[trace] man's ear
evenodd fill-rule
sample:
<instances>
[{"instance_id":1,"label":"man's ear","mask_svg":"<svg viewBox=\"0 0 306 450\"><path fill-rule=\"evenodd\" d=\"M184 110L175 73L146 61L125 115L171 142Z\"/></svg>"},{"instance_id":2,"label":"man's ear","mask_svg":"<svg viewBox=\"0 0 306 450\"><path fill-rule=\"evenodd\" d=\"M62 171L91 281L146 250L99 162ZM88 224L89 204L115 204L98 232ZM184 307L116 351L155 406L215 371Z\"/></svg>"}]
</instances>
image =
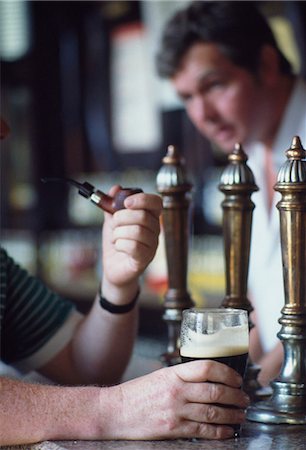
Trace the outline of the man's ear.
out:
<instances>
[{"instance_id":1,"label":"man's ear","mask_svg":"<svg viewBox=\"0 0 306 450\"><path fill-rule=\"evenodd\" d=\"M275 48L270 45L264 45L261 50L259 66L259 75L261 82L266 84L268 87L272 87L279 78L280 74L281 74L280 69L280 65L279 56Z\"/></svg>"}]
</instances>

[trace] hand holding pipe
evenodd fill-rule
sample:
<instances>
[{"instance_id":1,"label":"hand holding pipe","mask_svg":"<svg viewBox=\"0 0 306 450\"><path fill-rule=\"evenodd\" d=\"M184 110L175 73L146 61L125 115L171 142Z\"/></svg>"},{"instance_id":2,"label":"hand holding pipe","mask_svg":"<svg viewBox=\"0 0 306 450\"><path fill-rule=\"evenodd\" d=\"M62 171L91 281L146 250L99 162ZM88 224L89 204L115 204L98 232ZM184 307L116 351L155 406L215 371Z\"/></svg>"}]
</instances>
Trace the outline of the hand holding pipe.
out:
<instances>
[{"instance_id":1,"label":"hand holding pipe","mask_svg":"<svg viewBox=\"0 0 306 450\"><path fill-rule=\"evenodd\" d=\"M85 197L90 199L95 205L107 212L112 214L118 210L125 209L124 204L124 200L129 196L134 194L144 192L138 188L122 188L112 197L95 188L94 186L87 182L81 183L71 179L59 178L42 178L42 182L65 182L70 184L78 188L79 194Z\"/></svg>"}]
</instances>

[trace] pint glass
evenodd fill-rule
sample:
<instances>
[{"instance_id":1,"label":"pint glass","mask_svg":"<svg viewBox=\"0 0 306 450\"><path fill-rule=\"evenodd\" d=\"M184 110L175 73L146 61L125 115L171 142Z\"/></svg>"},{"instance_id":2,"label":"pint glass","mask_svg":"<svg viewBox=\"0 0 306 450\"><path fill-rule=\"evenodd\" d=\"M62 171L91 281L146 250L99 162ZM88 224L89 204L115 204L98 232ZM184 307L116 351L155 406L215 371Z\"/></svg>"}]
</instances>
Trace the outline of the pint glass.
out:
<instances>
[{"instance_id":1,"label":"pint glass","mask_svg":"<svg viewBox=\"0 0 306 450\"><path fill-rule=\"evenodd\" d=\"M248 316L246 311L238 309L224 308L191 308L193 309L184 310L181 327L180 355L183 362L199 359L211 359L226 364L238 372L243 377L245 372L248 354Z\"/></svg>"},{"instance_id":2,"label":"pint glass","mask_svg":"<svg viewBox=\"0 0 306 450\"><path fill-rule=\"evenodd\" d=\"M245 372L248 355L249 334L248 317L247 311L243 310L226 308L205 309L191 308L193 309L184 310L182 318L180 352L182 362L186 362L201 359L208 359L217 361L225 364L237 371L243 377ZM239 437L241 428L240 424L231 424L235 431L234 436Z\"/></svg>"}]
</instances>

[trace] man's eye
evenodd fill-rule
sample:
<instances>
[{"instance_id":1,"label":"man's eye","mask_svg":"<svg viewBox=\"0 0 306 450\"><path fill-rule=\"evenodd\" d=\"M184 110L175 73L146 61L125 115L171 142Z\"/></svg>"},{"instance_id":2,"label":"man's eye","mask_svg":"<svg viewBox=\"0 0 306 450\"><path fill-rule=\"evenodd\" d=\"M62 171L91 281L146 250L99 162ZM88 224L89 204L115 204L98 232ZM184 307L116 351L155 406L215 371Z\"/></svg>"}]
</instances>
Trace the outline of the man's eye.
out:
<instances>
[{"instance_id":1,"label":"man's eye","mask_svg":"<svg viewBox=\"0 0 306 450\"><path fill-rule=\"evenodd\" d=\"M192 97L191 95L181 95L179 96L180 98L183 103L187 103Z\"/></svg>"},{"instance_id":2,"label":"man's eye","mask_svg":"<svg viewBox=\"0 0 306 450\"><path fill-rule=\"evenodd\" d=\"M212 80L212 81L208 83L205 89L205 90L210 91L208 90L215 88L220 87L224 84L220 81L222 80Z\"/></svg>"}]
</instances>

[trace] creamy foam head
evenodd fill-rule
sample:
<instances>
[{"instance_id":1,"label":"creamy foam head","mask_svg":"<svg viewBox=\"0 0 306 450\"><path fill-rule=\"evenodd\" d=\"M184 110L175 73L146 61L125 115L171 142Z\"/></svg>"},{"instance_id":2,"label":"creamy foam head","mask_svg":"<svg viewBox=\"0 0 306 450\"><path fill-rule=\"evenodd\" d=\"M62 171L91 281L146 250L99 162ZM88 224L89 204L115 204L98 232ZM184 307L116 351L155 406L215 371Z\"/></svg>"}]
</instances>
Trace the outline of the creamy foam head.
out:
<instances>
[{"instance_id":1,"label":"creamy foam head","mask_svg":"<svg viewBox=\"0 0 306 450\"><path fill-rule=\"evenodd\" d=\"M207 334L198 333L188 328L186 329L183 341L180 350L181 356L197 358L210 358L219 357L240 355L248 352L248 324L242 324L244 325L226 328L223 328L215 333Z\"/></svg>"}]
</instances>

